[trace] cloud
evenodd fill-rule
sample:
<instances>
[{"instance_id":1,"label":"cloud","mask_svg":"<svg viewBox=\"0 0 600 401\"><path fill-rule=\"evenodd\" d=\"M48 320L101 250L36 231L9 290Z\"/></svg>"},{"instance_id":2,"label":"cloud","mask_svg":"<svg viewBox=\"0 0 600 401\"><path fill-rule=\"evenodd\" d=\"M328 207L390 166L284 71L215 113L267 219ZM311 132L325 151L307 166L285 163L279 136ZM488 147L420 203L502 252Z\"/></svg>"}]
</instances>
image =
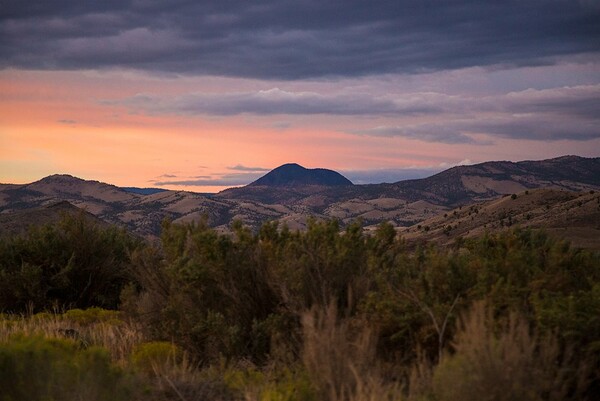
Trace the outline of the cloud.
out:
<instances>
[{"instance_id":1,"label":"cloud","mask_svg":"<svg viewBox=\"0 0 600 401\"><path fill-rule=\"evenodd\" d=\"M386 136L394 136L423 141L451 144L493 145L493 138L505 138L538 141L558 141L563 140L586 141L600 138L600 127L597 122L585 121L564 121L558 116L527 116L505 116L476 120L451 121L437 124L429 124L401 127L377 127L372 129L349 132L361 135ZM479 135L483 135L490 139L479 139Z\"/></svg>"},{"instance_id":2,"label":"cloud","mask_svg":"<svg viewBox=\"0 0 600 401\"><path fill-rule=\"evenodd\" d=\"M423 141L451 144L465 144L492 145L495 137L541 141L553 141L566 140L585 141L600 138L600 84L587 86L565 87L540 90L531 89L500 95L479 98L466 96L452 98L452 102L447 102L445 97L439 96L440 104L431 105L444 110L445 116L441 122L390 126L379 126L372 128L346 131L351 134L387 137L401 137Z\"/></svg>"},{"instance_id":3,"label":"cloud","mask_svg":"<svg viewBox=\"0 0 600 401\"><path fill-rule=\"evenodd\" d=\"M441 169L448 169L452 167L461 166L465 166L475 164L469 159L464 159L460 161L455 163L442 162L437 166Z\"/></svg>"},{"instance_id":4,"label":"cloud","mask_svg":"<svg viewBox=\"0 0 600 401\"><path fill-rule=\"evenodd\" d=\"M464 130L466 131L482 133L487 135L515 139L519 139L541 141L557 141L561 140L584 141L596 139L600 138L600 126L598 121L565 121L559 116L523 115L525 116L496 117L481 121L468 122L464 124Z\"/></svg>"},{"instance_id":5,"label":"cloud","mask_svg":"<svg viewBox=\"0 0 600 401\"><path fill-rule=\"evenodd\" d=\"M506 95L502 102L502 107L508 112L521 114L528 113L540 113L556 115L569 116L591 119L600 119L600 85L581 85L583 86L553 88L540 90L530 89L518 92L512 92Z\"/></svg>"},{"instance_id":6,"label":"cloud","mask_svg":"<svg viewBox=\"0 0 600 401\"><path fill-rule=\"evenodd\" d=\"M399 122L367 128L342 130L355 135L382 137L401 137L428 142L455 144L492 145L494 137L553 141L567 139L583 141L600 137L600 84L543 89L530 89L504 94L481 96L463 94L459 95L431 92L395 93L376 95L365 93L324 93L284 90L277 88L256 91L201 94L186 94L174 97L146 94L140 94L120 100L105 100L102 104L115 105L124 105L135 113L190 115L207 115L226 116L249 114L262 116L277 115L317 115L383 117ZM407 117L427 116L431 122L424 123L404 122Z\"/></svg>"},{"instance_id":7,"label":"cloud","mask_svg":"<svg viewBox=\"0 0 600 401\"><path fill-rule=\"evenodd\" d=\"M220 116L227 116L243 114L268 115L312 115L317 114L340 115L412 115L435 114L442 112L440 98L449 98L445 95L425 93L399 97L383 96L375 96L364 93L340 94L322 94L314 92L299 92L287 91L276 88L249 92L216 93L206 94L187 94L175 97L167 97L150 94L139 94L123 100L106 100L101 102L109 105L122 104L136 111L144 111L151 114L213 115Z\"/></svg>"},{"instance_id":8,"label":"cloud","mask_svg":"<svg viewBox=\"0 0 600 401\"><path fill-rule=\"evenodd\" d=\"M340 170L339 172L355 184L359 185L368 184L391 183L406 180L426 178L436 174L442 171L455 166L468 165L474 164L471 160L465 159L458 162L443 162L435 165L415 166L409 166L401 168L386 168L376 169L354 170Z\"/></svg>"},{"instance_id":9,"label":"cloud","mask_svg":"<svg viewBox=\"0 0 600 401\"><path fill-rule=\"evenodd\" d=\"M247 172L267 172L271 170L272 169L260 167L250 167L239 164L237 164L237 165L229 167L226 168L230 170L231 170Z\"/></svg>"},{"instance_id":10,"label":"cloud","mask_svg":"<svg viewBox=\"0 0 600 401\"><path fill-rule=\"evenodd\" d=\"M394 137L403 137L409 139L414 139L426 142L433 142L449 144L490 144L490 141L483 141L475 139L465 134L458 129L439 124L420 124L422 125L396 126L381 126L370 129L349 131L352 133L369 136Z\"/></svg>"},{"instance_id":11,"label":"cloud","mask_svg":"<svg viewBox=\"0 0 600 401\"><path fill-rule=\"evenodd\" d=\"M212 176L199 176L201 178L173 180L166 180L154 181L154 185L159 186L220 186L218 187L227 186L235 186L246 185L259 178L265 173L263 172L258 172L253 172L229 173L219 174Z\"/></svg>"},{"instance_id":12,"label":"cloud","mask_svg":"<svg viewBox=\"0 0 600 401\"><path fill-rule=\"evenodd\" d=\"M420 168L417 167L413 168L378 169L362 170L350 170L340 171L343 175L355 184L359 185L366 184L389 183L393 183L404 180L425 178L435 174L443 170L441 167L426 167Z\"/></svg>"},{"instance_id":13,"label":"cloud","mask_svg":"<svg viewBox=\"0 0 600 401\"><path fill-rule=\"evenodd\" d=\"M124 105L134 112L143 112L151 114L206 115L226 116L249 114L262 116L277 115L314 115L384 117L396 123L364 128L341 130L349 134L379 137L400 137L433 143L455 144L492 145L496 137L547 141L568 140L584 141L600 138L600 84L542 89L529 89L502 94L481 96L463 94L459 95L431 92L393 93L378 95L361 92L325 93L284 90L277 88L256 91L200 94L185 94L173 97L147 94L140 94L120 100L107 100L102 103L110 105ZM429 116L427 123L404 122L407 117Z\"/></svg>"},{"instance_id":14,"label":"cloud","mask_svg":"<svg viewBox=\"0 0 600 401\"><path fill-rule=\"evenodd\" d=\"M154 181L153 184L157 186L228 186L245 185L245 182L238 182L230 180L218 179L193 179L189 180L184 180L162 181Z\"/></svg>"},{"instance_id":15,"label":"cloud","mask_svg":"<svg viewBox=\"0 0 600 401\"><path fill-rule=\"evenodd\" d=\"M585 54L597 55L600 41L600 8L597 1L541 0L490 2L475 0L421 1L408 0L367 2L357 0L299 1L263 0L259 1L229 0L213 2L191 0L165 1L119 1L85 2L74 0L29 0L6 0L0 18L0 68L67 69L131 68L146 71L291 80L307 78L361 76L392 73L411 73L479 66L531 66L556 63L558 59Z\"/></svg>"},{"instance_id":16,"label":"cloud","mask_svg":"<svg viewBox=\"0 0 600 401\"><path fill-rule=\"evenodd\" d=\"M289 122L283 121L277 121L270 124L271 127L279 131L284 131L291 127L293 125Z\"/></svg>"},{"instance_id":17,"label":"cloud","mask_svg":"<svg viewBox=\"0 0 600 401\"><path fill-rule=\"evenodd\" d=\"M56 121L62 124L69 125L76 125L77 123L77 121L76 120L68 119L61 119Z\"/></svg>"}]
</instances>

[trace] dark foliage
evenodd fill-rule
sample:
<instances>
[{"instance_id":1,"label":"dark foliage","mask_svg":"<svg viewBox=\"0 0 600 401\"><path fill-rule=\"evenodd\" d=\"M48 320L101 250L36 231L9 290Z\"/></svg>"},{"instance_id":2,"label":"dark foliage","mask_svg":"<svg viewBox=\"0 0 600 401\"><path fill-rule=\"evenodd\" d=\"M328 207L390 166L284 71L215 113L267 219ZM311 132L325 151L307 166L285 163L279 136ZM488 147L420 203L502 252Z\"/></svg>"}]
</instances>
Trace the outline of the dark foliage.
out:
<instances>
[{"instance_id":1,"label":"dark foliage","mask_svg":"<svg viewBox=\"0 0 600 401\"><path fill-rule=\"evenodd\" d=\"M101 226L81 214L65 214L58 223L32 227L25 235L0 238L0 310L7 312L39 311L54 308L84 308L95 306L114 309L118 306L121 290L130 280L127 268L129 261L128 252L140 244L121 229L114 227Z\"/></svg>"},{"instance_id":2,"label":"dark foliage","mask_svg":"<svg viewBox=\"0 0 600 401\"><path fill-rule=\"evenodd\" d=\"M539 231L514 229L499 235L487 235L476 239L459 241L452 248L426 247L409 251L390 225L384 224L372 235L365 234L358 223L341 232L336 221L318 222L312 221L305 232L292 232L273 223L264 225L256 235L238 224L234 225L234 236L220 235L203 223L186 225L163 224L162 250L149 248L135 254L134 267L142 287L133 311L153 329L153 336L176 341L205 360L221 357L250 359L260 362L279 352L281 346L294 356L301 341L300 317L302 312L315 307L323 309L335 303L340 318L356 325L367 324L378 333L379 358L393 365L409 366L420 350L434 362L446 350L451 350L457 317L479 300L487 300L500 324L513 312L521 313L541 333L556 333L561 342L598 356L598 289L600 285L600 257L596 254L574 248Z\"/></svg>"},{"instance_id":3,"label":"dark foliage","mask_svg":"<svg viewBox=\"0 0 600 401\"><path fill-rule=\"evenodd\" d=\"M576 393L573 379L560 379L565 385L556 393L565 399L577 397L595 399L600 394L597 364L600 359L600 254L574 248L539 231L514 228L498 234L460 240L448 248L430 245L409 249L390 224L382 224L373 234L366 234L359 223L349 225L342 232L336 221L310 222L306 231L294 232L270 222L254 233L237 222L232 227L233 234L220 234L203 222L181 225L164 222L160 246L140 246L119 229L98 227L75 216L66 216L60 224L31 230L27 235L4 239L0 245L0 300L5 310L24 310L30 303L37 310L55 305L116 307L121 296L121 308L142 326L148 339L171 341L185 349L202 367L222 361L250 361L261 367L279 362L287 366L300 363L307 358L306 316L314 316L314 344L335 344L337 338L356 339L367 337L383 381L407 383L411 368L425 359L432 366L442 366L436 376L436 387L461 379L453 373L456 365L465 371L478 370L479 356L469 352L471 342L496 353L487 373L491 378L505 361L511 361L525 372L530 361L544 360L546 354L555 358L564 377L577 375ZM485 332L478 338L476 330L460 329L459 318L482 302L487 305ZM529 359L513 358L512 350L530 349ZM552 399L542 394L546 384L540 385L533 399ZM310 361L320 361L320 347L315 347ZM465 392L472 388L468 381L463 382ZM528 341L512 341L517 334ZM530 376L522 374L522 382L528 382ZM319 335L329 336L327 341L320 341ZM547 371L548 378L557 372Z\"/></svg>"}]
</instances>

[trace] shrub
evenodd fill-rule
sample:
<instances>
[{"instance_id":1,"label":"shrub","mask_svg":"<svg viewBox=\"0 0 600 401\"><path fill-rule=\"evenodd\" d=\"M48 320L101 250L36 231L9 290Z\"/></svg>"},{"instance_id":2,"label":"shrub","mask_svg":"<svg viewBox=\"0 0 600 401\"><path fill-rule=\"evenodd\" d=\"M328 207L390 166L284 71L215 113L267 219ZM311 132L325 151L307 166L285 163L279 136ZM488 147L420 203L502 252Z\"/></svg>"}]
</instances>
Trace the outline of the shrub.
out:
<instances>
[{"instance_id":1,"label":"shrub","mask_svg":"<svg viewBox=\"0 0 600 401\"><path fill-rule=\"evenodd\" d=\"M95 306L114 309L118 306L120 293L124 285L131 281L126 268L129 261L128 252L139 244L123 230L110 226L102 226L82 214L76 215L65 215L58 223L32 227L26 234L3 238L0 242L0 310L18 313L53 309L57 306L61 308L84 308Z\"/></svg>"},{"instance_id":2,"label":"shrub","mask_svg":"<svg viewBox=\"0 0 600 401\"><path fill-rule=\"evenodd\" d=\"M449 356L457 329L457 316L476 300L487 299L495 317L492 334L482 337L492 344L514 332L499 323L510 320L508 311L520 312L535 331L522 337L539 347L554 330L559 343L598 354L597 336L598 328L597 311L600 256L576 249L537 230L515 229L498 234L462 239L449 248L419 244L413 251L396 233L393 227L383 225L371 236L364 234L360 225L352 224L342 231L337 223L312 221L305 232L292 232L271 222L255 234L239 225L234 226L234 235L221 235L203 223L187 225L165 224L162 248L149 247L137 250L133 256L133 272L142 287L129 286L127 306L151 339L171 339L206 366L223 361L228 364L248 360L262 375L271 364L304 362L310 381L322 399L347 398L357 394L370 394L376 384L394 394L391 383L407 382L411 365L420 357L425 367L436 363L445 355L436 377L437 383L452 382L449 364L464 372L476 366L457 345L456 356ZM243 392L252 400L285 378L269 376L260 382L255 393L247 388ZM371 327L378 334L367 341L369 353L360 354L358 345ZM505 351L486 345L496 360L511 366ZM540 361L541 353L527 354L527 342L513 345L535 361ZM382 374L370 368L381 363ZM139 369L153 365L138 362ZM454 344L465 343L459 335ZM559 356L567 355L559 346Z\"/></svg>"},{"instance_id":3,"label":"shrub","mask_svg":"<svg viewBox=\"0 0 600 401\"><path fill-rule=\"evenodd\" d=\"M156 341L139 344L133 351L131 357L132 364L138 371L143 372L149 375L160 375L171 370L176 366L182 362L183 357L183 353L181 349L170 342Z\"/></svg>"},{"instance_id":4,"label":"shrub","mask_svg":"<svg viewBox=\"0 0 600 401\"><path fill-rule=\"evenodd\" d=\"M0 385L3 400L19 400L40 401L53 400L57 401L98 400L128 400L129 396L125 375L111 363L108 353L102 349L95 347L82 350L72 341L61 339L47 339L37 336L13 336L8 342L0 343Z\"/></svg>"},{"instance_id":5,"label":"shrub","mask_svg":"<svg viewBox=\"0 0 600 401\"><path fill-rule=\"evenodd\" d=\"M435 369L433 379L433 390L436 400L442 401L491 399L500 401L519 400L523 401L580 399L583 384L577 380L588 376L585 355L581 355L575 360L569 352L562 352L554 336L542 337L530 330L528 321L521 315L514 313L504 322L496 322L485 303L477 303L464 320L454 342L455 354L446 356Z\"/></svg>"},{"instance_id":6,"label":"shrub","mask_svg":"<svg viewBox=\"0 0 600 401\"><path fill-rule=\"evenodd\" d=\"M259 370L255 367L228 368L223 374L225 383L238 394L242 394L247 401L316 401L315 389L305 371L297 367L291 367L278 370L269 369L263 370Z\"/></svg>"},{"instance_id":7,"label":"shrub","mask_svg":"<svg viewBox=\"0 0 600 401\"><path fill-rule=\"evenodd\" d=\"M84 310L80 309L70 309L63 314L63 317L76 323L82 325L89 325L93 323L106 322L117 324L123 323L120 319L121 313L117 311L104 309L96 307L92 307Z\"/></svg>"}]
</instances>

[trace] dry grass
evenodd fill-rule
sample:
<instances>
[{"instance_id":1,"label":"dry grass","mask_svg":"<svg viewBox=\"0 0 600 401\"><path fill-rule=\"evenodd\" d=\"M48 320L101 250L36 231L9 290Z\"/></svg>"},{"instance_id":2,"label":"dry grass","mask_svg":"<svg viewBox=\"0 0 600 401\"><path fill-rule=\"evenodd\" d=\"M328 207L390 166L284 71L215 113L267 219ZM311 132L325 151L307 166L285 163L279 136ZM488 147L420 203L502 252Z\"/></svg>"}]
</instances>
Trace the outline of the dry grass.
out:
<instances>
[{"instance_id":1,"label":"dry grass","mask_svg":"<svg viewBox=\"0 0 600 401\"><path fill-rule=\"evenodd\" d=\"M378 371L375 359L375 334L364 325L359 328L352 326L349 320L339 320L337 311L334 304L330 304L326 309L314 308L303 314L302 319L304 342L302 359L313 383L319 391L320 400L339 401L364 401L397 400L401 399L400 387L392 383L385 383Z\"/></svg>"},{"instance_id":2,"label":"dry grass","mask_svg":"<svg viewBox=\"0 0 600 401\"><path fill-rule=\"evenodd\" d=\"M589 367L584 356L573 358L573 354L568 350L561 349L555 336L540 336L530 329L529 322L522 316L512 312L505 323L498 323L484 303L477 303L465 317L454 341L455 354L446 356L434 370L433 381L433 391L438 401L470 400L477 401L485 399L501 401L518 400L580 400L580 390L585 388L585 378L589 376Z\"/></svg>"},{"instance_id":3,"label":"dry grass","mask_svg":"<svg viewBox=\"0 0 600 401\"><path fill-rule=\"evenodd\" d=\"M7 342L12 335L19 334L30 336L38 335L48 338L70 338L79 343L82 347L99 346L108 350L113 361L122 366L126 364L129 356L135 346L141 343L145 340L139 327L134 322L117 319L113 316L99 317L87 319L83 314L92 314L82 310L82 314L39 313L30 317L22 316L8 316L0 320L0 342Z\"/></svg>"},{"instance_id":4,"label":"dry grass","mask_svg":"<svg viewBox=\"0 0 600 401\"><path fill-rule=\"evenodd\" d=\"M233 400L232 393L219 378L212 375L207 376L181 349L170 343L148 342L137 323L118 319L119 313L114 311L106 311L92 308L88 310L72 310L65 313L42 313L30 316L0 315L0 344L8 344L12 339L20 336L67 339L78 343L80 351L95 346L101 347L109 352L111 361L124 372L129 372L129 376L124 376L131 381L131 399L156 401L227 400ZM160 347L156 344L168 346Z\"/></svg>"}]
</instances>

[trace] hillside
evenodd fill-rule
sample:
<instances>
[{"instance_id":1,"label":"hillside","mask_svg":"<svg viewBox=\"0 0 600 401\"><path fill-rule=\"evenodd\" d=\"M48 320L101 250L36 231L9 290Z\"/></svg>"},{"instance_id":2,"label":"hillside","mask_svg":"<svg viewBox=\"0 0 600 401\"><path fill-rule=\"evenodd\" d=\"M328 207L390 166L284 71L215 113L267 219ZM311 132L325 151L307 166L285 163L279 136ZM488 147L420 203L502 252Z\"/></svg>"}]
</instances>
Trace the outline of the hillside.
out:
<instances>
[{"instance_id":1,"label":"hillside","mask_svg":"<svg viewBox=\"0 0 600 401\"><path fill-rule=\"evenodd\" d=\"M281 166L248 186L226 190L216 194L203 194L181 191L132 191L96 181L89 181L66 175L53 175L30 184L0 184L0 216L7 216L28 209L43 207L64 201L84 210L107 222L120 225L141 236L156 237L160 232L161 223L165 218L177 222L197 221L205 217L209 225L226 232L234 220L239 220L255 230L266 221L279 220L293 229L304 229L310 217L321 219L338 219L343 226L359 218L369 230L385 220L397 227L409 227L443 214L452 209L500 198L504 195L545 188L561 191L600 191L600 157L591 159L568 156L550 160L517 162L490 162L469 166L458 166L424 179L402 181L391 184L341 185L347 179L330 170L320 169L307 169L293 164ZM320 182L320 185L308 185L309 182ZM4 220L16 219L17 214Z\"/></svg>"},{"instance_id":2,"label":"hillside","mask_svg":"<svg viewBox=\"0 0 600 401\"><path fill-rule=\"evenodd\" d=\"M432 218L427 219L410 227L402 228L398 231L408 242L435 241L444 244L451 244L461 237L467 238L479 236L485 233L493 233L504 230L508 227L543 228L550 234L571 241L575 246L600 250L600 193L596 191L575 192L545 188L545 189L528 190L494 200L481 202L451 210Z\"/></svg>"},{"instance_id":3,"label":"hillside","mask_svg":"<svg viewBox=\"0 0 600 401\"><path fill-rule=\"evenodd\" d=\"M537 161L509 162L505 161L489 162L467 166L457 166L424 179L403 181L395 184L398 190L411 196L428 197L449 206L456 206L477 201L492 199L504 195L535 188L552 188L576 191L600 187L600 158L585 158L574 156L565 156L547 160Z\"/></svg>"},{"instance_id":4,"label":"hillside","mask_svg":"<svg viewBox=\"0 0 600 401\"><path fill-rule=\"evenodd\" d=\"M600 188L600 158L585 158L574 156L566 156L548 160L515 162L501 161L486 162L474 165L454 167L427 178L401 181L390 184L378 184L343 186L316 187L297 186L278 188L276 192L265 186L250 185L221 192L217 196L229 199L245 199L263 203L302 204L315 207L315 195L323 201L317 203L315 211L320 212L334 203L347 201L353 199L369 200L383 198L401 199L410 203L423 200L439 206L453 207L478 201L493 199L503 195L536 188L548 187L573 191Z\"/></svg>"},{"instance_id":5,"label":"hillside","mask_svg":"<svg viewBox=\"0 0 600 401\"><path fill-rule=\"evenodd\" d=\"M72 205L66 201L62 201L45 206L31 208L17 211L13 213L6 213L0 214L0 238L4 235L21 234L25 232L32 226L37 226L51 223L55 223L61 220L64 215L74 215L83 214L85 218L101 225L106 225L106 223L92 214Z\"/></svg>"}]
</instances>

